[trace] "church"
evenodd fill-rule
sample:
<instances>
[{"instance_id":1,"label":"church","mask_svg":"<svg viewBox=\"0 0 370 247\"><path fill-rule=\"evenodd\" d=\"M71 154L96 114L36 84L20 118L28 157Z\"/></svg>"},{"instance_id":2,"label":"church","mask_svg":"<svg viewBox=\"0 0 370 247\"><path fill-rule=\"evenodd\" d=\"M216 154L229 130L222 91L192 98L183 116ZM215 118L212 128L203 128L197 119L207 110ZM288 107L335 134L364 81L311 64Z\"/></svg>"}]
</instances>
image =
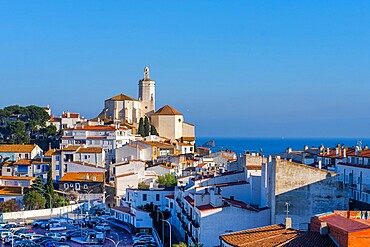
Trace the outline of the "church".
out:
<instances>
[{"instance_id":1,"label":"church","mask_svg":"<svg viewBox=\"0 0 370 247\"><path fill-rule=\"evenodd\" d=\"M137 128L140 120L140 118L148 117L151 123L157 130L160 136L173 140L179 140L194 141L195 137L195 126L184 121L184 116L172 107L167 105L156 111L155 106L155 81L150 78L150 72L148 67L145 67L143 79L139 80L138 89L138 99L122 94L113 97L105 100L105 106L102 112L98 117L98 119L105 122L119 123L132 128Z\"/></svg>"}]
</instances>

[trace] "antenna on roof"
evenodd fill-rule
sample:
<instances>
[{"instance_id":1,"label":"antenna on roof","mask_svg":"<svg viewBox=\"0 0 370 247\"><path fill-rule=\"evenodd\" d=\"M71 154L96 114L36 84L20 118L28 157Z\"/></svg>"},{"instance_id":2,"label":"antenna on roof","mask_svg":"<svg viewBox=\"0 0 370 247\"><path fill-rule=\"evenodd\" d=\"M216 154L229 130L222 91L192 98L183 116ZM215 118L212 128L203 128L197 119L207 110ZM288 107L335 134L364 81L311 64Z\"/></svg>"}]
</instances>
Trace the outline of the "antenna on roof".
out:
<instances>
[{"instance_id":1,"label":"antenna on roof","mask_svg":"<svg viewBox=\"0 0 370 247\"><path fill-rule=\"evenodd\" d=\"M287 202L285 202L286 210L283 212L286 212L286 216L288 219L289 211L289 207L291 205Z\"/></svg>"}]
</instances>

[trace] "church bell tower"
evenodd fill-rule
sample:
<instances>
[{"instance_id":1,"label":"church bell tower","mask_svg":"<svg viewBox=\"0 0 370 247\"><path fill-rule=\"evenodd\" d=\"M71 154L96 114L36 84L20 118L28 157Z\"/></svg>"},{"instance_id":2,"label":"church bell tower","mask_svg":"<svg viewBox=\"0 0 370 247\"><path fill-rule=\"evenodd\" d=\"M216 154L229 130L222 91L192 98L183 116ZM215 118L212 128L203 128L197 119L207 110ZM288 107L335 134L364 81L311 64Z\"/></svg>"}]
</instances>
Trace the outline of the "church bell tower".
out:
<instances>
[{"instance_id":1,"label":"church bell tower","mask_svg":"<svg viewBox=\"0 0 370 247\"><path fill-rule=\"evenodd\" d=\"M150 116L155 110L155 81L150 79L150 74L149 67L145 67L144 70L144 76L142 80L139 80L139 94L138 98L141 103L141 107L142 113L148 115L146 116Z\"/></svg>"}]
</instances>

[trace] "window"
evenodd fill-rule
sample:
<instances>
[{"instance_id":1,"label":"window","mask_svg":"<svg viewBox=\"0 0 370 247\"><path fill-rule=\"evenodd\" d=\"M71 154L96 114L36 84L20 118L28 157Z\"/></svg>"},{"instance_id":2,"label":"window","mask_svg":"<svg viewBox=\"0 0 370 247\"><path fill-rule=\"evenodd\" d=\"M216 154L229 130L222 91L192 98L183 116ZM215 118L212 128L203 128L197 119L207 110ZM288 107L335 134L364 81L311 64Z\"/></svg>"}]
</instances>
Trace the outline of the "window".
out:
<instances>
[{"instance_id":1,"label":"window","mask_svg":"<svg viewBox=\"0 0 370 247\"><path fill-rule=\"evenodd\" d=\"M29 155L28 157L28 154L25 154L25 158L28 159Z\"/></svg>"},{"instance_id":2,"label":"window","mask_svg":"<svg viewBox=\"0 0 370 247\"><path fill-rule=\"evenodd\" d=\"M76 183L75 185L75 189L78 190L80 190L80 183Z\"/></svg>"},{"instance_id":3,"label":"window","mask_svg":"<svg viewBox=\"0 0 370 247\"><path fill-rule=\"evenodd\" d=\"M88 189L88 187L85 183L84 188L84 189Z\"/></svg>"},{"instance_id":4,"label":"window","mask_svg":"<svg viewBox=\"0 0 370 247\"><path fill-rule=\"evenodd\" d=\"M56 158L56 161L60 161L60 156L56 156L55 160Z\"/></svg>"},{"instance_id":5,"label":"window","mask_svg":"<svg viewBox=\"0 0 370 247\"><path fill-rule=\"evenodd\" d=\"M59 170L59 165L56 165L56 170Z\"/></svg>"},{"instance_id":6,"label":"window","mask_svg":"<svg viewBox=\"0 0 370 247\"><path fill-rule=\"evenodd\" d=\"M193 147L190 147L190 152L193 152Z\"/></svg>"},{"instance_id":7,"label":"window","mask_svg":"<svg viewBox=\"0 0 370 247\"><path fill-rule=\"evenodd\" d=\"M68 189L68 184L66 183L64 183L64 189Z\"/></svg>"},{"instance_id":8,"label":"window","mask_svg":"<svg viewBox=\"0 0 370 247\"><path fill-rule=\"evenodd\" d=\"M160 199L160 195L158 194L156 194L156 201L159 201Z\"/></svg>"},{"instance_id":9,"label":"window","mask_svg":"<svg viewBox=\"0 0 370 247\"><path fill-rule=\"evenodd\" d=\"M89 158L88 157L86 154L84 157L85 160Z\"/></svg>"},{"instance_id":10,"label":"window","mask_svg":"<svg viewBox=\"0 0 370 247\"><path fill-rule=\"evenodd\" d=\"M36 167L38 167L35 169L40 169L41 167L41 165L37 165Z\"/></svg>"},{"instance_id":11,"label":"window","mask_svg":"<svg viewBox=\"0 0 370 247\"><path fill-rule=\"evenodd\" d=\"M170 207L172 210L173 206L173 202L170 202Z\"/></svg>"},{"instance_id":12,"label":"window","mask_svg":"<svg viewBox=\"0 0 370 247\"><path fill-rule=\"evenodd\" d=\"M143 194L143 201L147 201L147 194Z\"/></svg>"},{"instance_id":13,"label":"window","mask_svg":"<svg viewBox=\"0 0 370 247\"><path fill-rule=\"evenodd\" d=\"M7 168L7 172L11 172L11 169L9 168Z\"/></svg>"}]
</instances>

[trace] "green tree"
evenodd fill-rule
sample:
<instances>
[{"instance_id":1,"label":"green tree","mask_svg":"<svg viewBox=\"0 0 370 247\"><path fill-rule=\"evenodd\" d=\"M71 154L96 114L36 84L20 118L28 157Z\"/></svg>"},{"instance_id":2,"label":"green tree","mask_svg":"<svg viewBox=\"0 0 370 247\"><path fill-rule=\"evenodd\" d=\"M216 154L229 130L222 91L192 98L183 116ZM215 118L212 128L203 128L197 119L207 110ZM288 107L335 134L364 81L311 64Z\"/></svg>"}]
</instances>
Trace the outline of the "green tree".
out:
<instances>
[{"instance_id":1,"label":"green tree","mask_svg":"<svg viewBox=\"0 0 370 247\"><path fill-rule=\"evenodd\" d=\"M69 202L65 197L58 194L55 194L54 197L54 207L60 207L69 205Z\"/></svg>"},{"instance_id":2,"label":"green tree","mask_svg":"<svg viewBox=\"0 0 370 247\"><path fill-rule=\"evenodd\" d=\"M35 190L30 190L24 195L23 202L24 205L26 210L32 210L43 209L45 208L46 200L44 197L44 195L39 192Z\"/></svg>"},{"instance_id":3,"label":"green tree","mask_svg":"<svg viewBox=\"0 0 370 247\"><path fill-rule=\"evenodd\" d=\"M33 182L31 186L31 190L34 190L40 192L41 194L45 194L45 186L42 178L40 177L42 176L38 176Z\"/></svg>"},{"instance_id":4,"label":"green tree","mask_svg":"<svg viewBox=\"0 0 370 247\"><path fill-rule=\"evenodd\" d=\"M57 132L57 130L55 126L54 125L50 125L48 126L40 129L40 134L44 135L46 137L52 136L56 134Z\"/></svg>"},{"instance_id":5,"label":"green tree","mask_svg":"<svg viewBox=\"0 0 370 247\"><path fill-rule=\"evenodd\" d=\"M144 136L149 136L150 132L150 126L148 117L145 117L144 122Z\"/></svg>"},{"instance_id":6,"label":"green tree","mask_svg":"<svg viewBox=\"0 0 370 247\"><path fill-rule=\"evenodd\" d=\"M25 123L19 120L18 120L14 122L8 120L6 128L5 133L6 138L8 139L10 143L19 144L25 143L29 143L29 137L27 132L26 131L26 127Z\"/></svg>"},{"instance_id":7,"label":"green tree","mask_svg":"<svg viewBox=\"0 0 370 247\"><path fill-rule=\"evenodd\" d=\"M0 212L4 212L2 213L9 212L15 212L20 210L19 206L15 200L7 200L9 201L0 202Z\"/></svg>"},{"instance_id":8,"label":"green tree","mask_svg":"<svg viewBox=\"0 0 370 247\"><path fill-rule=\"evenodd\" d=\"M144 126L144 122L143 118L140 118L139 122L138 133L139 135L144 136L144 131L145 133Z\"/></svg>"},{"instance_id":9,"label":"green tree","mask_svg":"<svg viewBox=\"0 0 370 247\"><path fill-rule=\"evenodd\" d=\"M172 188L176 186L177 184L177 180L175 176L176 175L170 174L166 174L164 175L159 177L157 181L159 185L159 187Z\"/></svg>"},{"instance_id":10,"label":"green tree","mask_svg":"<svg viewBox=\"0 0 370 247\"><path fill-rule=\"evenodd\" d=\"M49 208L51 208L55 203L55 199L53 183L52 176L52 169L49 169L47 176L47 180L45 184L45 196L46 196L48 200L47 201L46 207ZM50 203L50 196L51 198L51 206Z\"/></svg>"},{"instance_id":11,"label":"green tree","mask_svg":"<svg viewBox=\"0 0 370 247\"><path fill-rule=\"evenodd\" d=\"M151 135L155 135L159 136L159 134L156 129L155 126L151 125L150 128L150 133Z\"/></svg>"},{"instance_id":12,"label":"green tree","mask_svg":"<svg viewBox=\"0 0 370 247\"><path fill-rule=\"evenodd\" d=\"M138 185L138 189L149 189L149 185L145 184L145 182L140 182Z\"/></svg>"},{"instance_id":13,"label":"green tree","mask_svg":"<svg viewBox=\"0 0 370 247\"><path fill-rule=\"evenodd\" d=\"M187 247L186 243L181 242L177 244L172 244L172 247Z\"/></svg>"}]
</instances>

